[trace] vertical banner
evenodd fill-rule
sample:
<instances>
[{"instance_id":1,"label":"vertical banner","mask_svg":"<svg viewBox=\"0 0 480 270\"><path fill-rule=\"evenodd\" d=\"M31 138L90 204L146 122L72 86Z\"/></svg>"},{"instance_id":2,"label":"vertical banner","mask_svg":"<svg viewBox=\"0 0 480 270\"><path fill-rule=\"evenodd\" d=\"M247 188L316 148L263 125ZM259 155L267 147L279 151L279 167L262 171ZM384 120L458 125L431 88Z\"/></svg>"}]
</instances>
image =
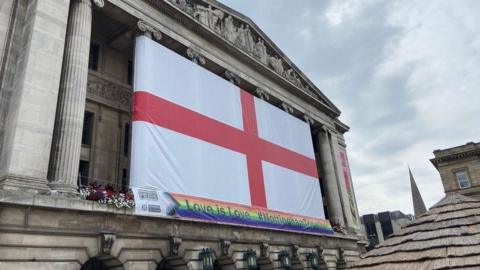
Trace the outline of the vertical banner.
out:
<instances>
[{"instance_id":1,"label":"vertical banner","mask_svg":"<svg viewBox=\"0 0 480 270\"><path fill-rule=\"evenodd\" d=\"M130 181L138 201L137 213L150 214L173 215L204 220L270 228L320 233L332 233L328 221L323 220L324 216L321 194L309 125L304 122L257 98L236 86L149 39L143 36L136 39L133 108L131 171ZM234 213L244 213L240 218ZM265 222L260 220L267 217Z\"/></svg>"},{"instance_id":2,"label":"vertical banner","mask_svg":"<svg viewBox=\"0 0 480 270\"><path fill-rule=\"evenodd\" d=\"M357 216L358 216L357 211L354 194L353 192L353 188L350 176L350 171L346 152L343 148L339 150L341 166L344 178L344 182L346 189L350 206L351 212L351 214L355 223L358 223Z\"/></svg>"}]
</instances>

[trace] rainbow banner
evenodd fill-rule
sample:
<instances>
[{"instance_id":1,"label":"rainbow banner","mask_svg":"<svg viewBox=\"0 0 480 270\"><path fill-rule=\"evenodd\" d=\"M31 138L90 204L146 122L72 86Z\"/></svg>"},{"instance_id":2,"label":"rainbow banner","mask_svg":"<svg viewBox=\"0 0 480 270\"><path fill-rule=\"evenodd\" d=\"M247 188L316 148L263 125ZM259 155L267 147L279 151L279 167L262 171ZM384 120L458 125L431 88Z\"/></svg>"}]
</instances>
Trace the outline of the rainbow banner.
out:
<instances>
[{"instance_id":1,"label":"rainbow banner","mask_svg":"<svg viewBox=\"0 0 480 270\"><path fill-rule=\"evenodd\" d=\"M202 198L175 193L168 193L174 202L169 211L169 215L206 221L211 221L231 224L244 225L262 228L274 229L287 231L302 232L318 234L333 234L333 230L328 220L290 214L258 207L244 205Z\"/></svg>"}]
</instances>

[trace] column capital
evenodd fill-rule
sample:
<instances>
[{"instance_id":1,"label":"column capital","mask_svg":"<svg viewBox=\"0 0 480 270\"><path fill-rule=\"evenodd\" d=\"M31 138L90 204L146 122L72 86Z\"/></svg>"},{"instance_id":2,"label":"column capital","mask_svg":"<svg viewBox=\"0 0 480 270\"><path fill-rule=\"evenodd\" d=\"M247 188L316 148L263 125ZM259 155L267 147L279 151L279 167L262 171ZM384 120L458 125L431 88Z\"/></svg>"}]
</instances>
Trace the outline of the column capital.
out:
<instances>
[{"instance_id":1,"label":"column capital","mask_svg":"<svg viewBox=\"0 0 480 270\"><path fill-rule=\"evenodd\" d=\"M240 82L240 78L234 73L228 70L227 69L224 73L224 77L233 84L234 84L238 85Z\"/></svg>"},{"instance_id":2,"label":"column capital","mask_svg":"<svg viewBox=\"0 0 480 270\"><path fill-rule=\"evenodd\" d=\"M258 87L257 87L255 91L258 96L263 100L267 101L270 98L268 93L267 93L265 89Z\"/></svg>"},{"instance_id":3,"label":"column capital","mask_svg":"<svg viewBox=\"0 0 480 270\"><path fill-rule=\"evenodd\" d=\"M304 113L303 119L311 126L312 126L316 123L315 122L309 115L305 114Z\"/></svg>"},{"instance_id":4,"label":"column capital","mask_svg":"<svg viewBox=\"0 0 480 270\"><path fill-rule=\"evenodd\" d=\"M193 62L196 64L206 65L206 60L204 56L197 50L191 47L189 47L186 51L187 55L191 60Z\"/></svg>"},{"instance_id":5,"label":"column capital","mask_svg":"<svg viewBox=\"0 0 480 270\"><path fill-rule=\"evenodd\" d=\"M140 20L137 23L138 30L148 37L153 39L157 41L161 40L162 36L161 32L157 29L144 21Z\"/></svg>"},{"instance_id":6,"label":"column capital","mask_svg":"<svg viewBox=\"0 0 480 270\"><path fill-rule=\"evenodd\" d=\"M95 5L100 8L103 8L104 6L104 0L92 0Z\"/></svg>"},{"instance_id":7,"label":"column capital","mask_svg":"<svg viewBox=\"0 0 480 270\"><path fill-rule=\"evenodd\" d=\"M288 114L293 114L293 110L294 111L292 107L288 104L284 102L282 102L281 106L285 112L290 113Z\"/></svg>"}]
</instances>

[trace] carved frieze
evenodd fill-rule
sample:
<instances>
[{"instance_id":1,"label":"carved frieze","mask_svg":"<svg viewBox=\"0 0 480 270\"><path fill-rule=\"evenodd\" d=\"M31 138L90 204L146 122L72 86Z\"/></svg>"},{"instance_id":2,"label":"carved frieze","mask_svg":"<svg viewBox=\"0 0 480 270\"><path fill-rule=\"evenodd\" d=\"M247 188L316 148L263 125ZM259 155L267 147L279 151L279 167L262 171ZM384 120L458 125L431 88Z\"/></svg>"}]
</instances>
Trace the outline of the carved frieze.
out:
<instances>
[{"instance_id":1,"label":"carved frieze","mask_svg":"<svg viewBox=\"0 0 480 270\"><path fill-rule=\"evenodd\" d=\"M168 0L181 10L188 14L200 23L207 27L232 44L236 47L251 55L272 70L299 88L307 92L311 95L318 98L318 94L314 92L307 82L299 74L296 70L292 67L272 48L267 47L265 40L253 29L251 29L249 24L234 16L212 6L202 1L194 0Z\"/></svg>"},{"instance_id":2,"label":"carved frieze","mask_svg":"<svg viewBox=\"0 0 480 270\"><path fill-rule=\"evenodd\" d=\"M122 84L111 81L104 78L99 75L90 72L88 79L87 90L87 98L91 99L118 109L121 109L129 111L131 102L132 90L124 85Z\"/></svg>"}]
</instances>

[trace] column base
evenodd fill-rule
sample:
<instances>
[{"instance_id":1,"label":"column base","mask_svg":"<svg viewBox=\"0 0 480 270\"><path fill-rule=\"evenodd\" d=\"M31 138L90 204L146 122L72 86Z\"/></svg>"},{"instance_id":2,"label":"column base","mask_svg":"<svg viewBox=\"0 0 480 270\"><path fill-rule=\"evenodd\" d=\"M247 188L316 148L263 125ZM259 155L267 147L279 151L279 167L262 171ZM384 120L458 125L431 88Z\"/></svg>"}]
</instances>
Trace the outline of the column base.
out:
<instances>
[{"instance_id":1,"label":"column base","mask_svg":"<svg viewBox=\"0 0 480 270\"><path fill-rule=\"evenodd\" d=\"M51 188L50 189L48 193L50 195L55 195L73 198L79 197L79 193L77 187L68 184L55 182L51 182L47 185Z\"/></svg>"},{"instance_id":2,"label":"column base","mask_svg":"<svg viewBox=\"0 0 480 270\"><path fill-rule=\"evenodd\" d=\"M48 180L46 179L27 176L18 175L12 174L8 174L0 178L0 189L9 190L18 190L25 191L37 194L46 194L49 190L48 184Z\"/></svg>"}]
</instances>

